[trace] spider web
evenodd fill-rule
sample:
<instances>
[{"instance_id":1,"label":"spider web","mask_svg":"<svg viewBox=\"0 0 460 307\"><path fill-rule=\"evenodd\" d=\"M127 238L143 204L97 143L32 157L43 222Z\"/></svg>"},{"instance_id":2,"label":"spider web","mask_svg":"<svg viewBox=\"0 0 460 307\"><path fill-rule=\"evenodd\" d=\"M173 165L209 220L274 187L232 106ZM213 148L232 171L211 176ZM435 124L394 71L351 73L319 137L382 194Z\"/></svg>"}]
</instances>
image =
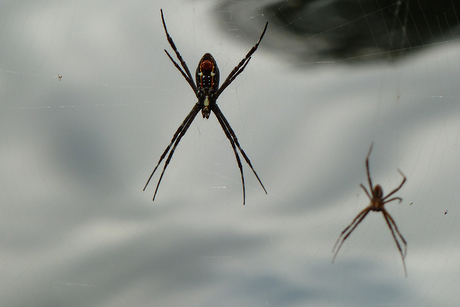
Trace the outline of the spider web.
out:
<instances>
[{"instance_id":1,"label":"spider web","mask_svg":"<svg viewBox=\"0 0 460 307\"><path fill-rule=\"evenodd\" d=\"M175 1L35 1L4 1L0 3L0 213L0 266L2 270L1 303L6 306L253 306L456 306L459 296L458 189L459 185L460 93L459 7L455 1L389 1L367 0L217 2ZM221 94L218 103L268 191L266 196L248 166L244 165L247 204L243 208L240 175L231 146L213 114L207 121L198 116L179 144L153 203L154 184L143 193L141 189L170 139L196 101L191 89L163 52L170 49L161 24L160 7L164 12L168 30L192 73L204 52L213 53L224 79L258 39L266 21L270 21L266 35L244 72ZM370 201L358 184L366 184L365 158L373 141L370 169L373 183L382 185L385 194L400 184L399 168L408 180L396 196L404 199L386 206L407 242L407 279L395 243L381 213L371 212L344 243L333 265L331 250L340 233Z\"/></svg>"}]
</instances>

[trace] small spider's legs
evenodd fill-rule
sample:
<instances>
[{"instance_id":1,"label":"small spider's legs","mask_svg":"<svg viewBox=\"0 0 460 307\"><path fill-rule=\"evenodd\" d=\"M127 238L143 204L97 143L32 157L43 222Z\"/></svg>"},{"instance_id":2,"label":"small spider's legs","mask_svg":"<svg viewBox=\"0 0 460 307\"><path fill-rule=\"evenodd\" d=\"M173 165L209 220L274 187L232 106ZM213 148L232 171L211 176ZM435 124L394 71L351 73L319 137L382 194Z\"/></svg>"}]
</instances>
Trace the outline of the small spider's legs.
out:
<instances>
[{"instance_id":1,"label":"small spider's legs","mask_svg":"<svg viewBox=\"0 0 460 307\"><path fill-rule=\"evenodd\" d=\"M228 85L244 70L250 59L252 55L257 49L266 31L268 25L268 21L265 25L264 29L258 41L251 49L235 68L232 70L226 79L218 90L215 95L216 100L219 96Z\"/></svg>"},{"instance_id":2,"label":"small spider's legs","mask_svg":"<svg viewBox=\"0 0 460 307\"><path fill-rule=\"evenodd\" d=\"M156 187L154 195L152 201L154 201L155 197L161 181L164 173L168 165L177 146L181 139L185 134L196 116L201 109L201 105L198 101L195 105L191 111L184 120L180 126L175 133L170 143L165 150L161 156L157 164L144 187L143 192L146 188L158 167L167 154L173 145L173 147L169 154L162 172Z\"/></svg>"},{"instance_id":3,"label":"small spider's legs","mask_svg":"<svg viewBox=\"0 0 460 307\"><path fill-rule=\"evenodd\" d=\"M370 200L372 200L372 198L366 188L365 188L363 184L360 184L360 185L363 189L367 195Z\"/></svg>"},{"instance_id":4,"label":"small spider's legs","mask_svg":"<svg viewBox=\"0 0 460 307\"><path fill-rule=\"evenodd\" d=\"M400 248L401 255L405 258L407 251L407 244L404 238L399 231L399 230L394 220L389 213L386 210L381 212L384 212L384 216L389 220L394 227L394 228L404 244L405 247L404 252L403 254ZM399 246L398 242L396 242L398 246L399 248ZM393 235L395 238L394 234Z\"/></svg>"},{"instance_id":5,"label":"small spider's legs","mask_svg":"<svg viewBox=\"0 0 460 307\"><path fill-rule=\"evenodd\" d=\"M341 238L343 237L342 241L341 242L336 251L332 260L332 264L333 263L340 249L344 242L361 222L366 216L370 211L370 209L371 208L367 207L361 211L355 218L349 226L344 229L335 244L332 251L333 253L335 249ZM351 229L344 237L343 236L347 231L350 227L352 227Z\"/></svg>"},{"instance_id":6,"label":"small spider's legs","mask_svg":"<svg viewBox=\"0 0 460 307\"><path fill-rule=\"evenodd\" d=\"M388 225L391 231L393 237L400 253L401 255L406 278L407 276L407 272L405 264L405 258L407 251L407 244L405 240L399 231L396 224L391 216L386 210L382 210L382 214L383 214ZM404 254L394 232L395 229L397 233L403 242L404 244Z\"/></svg>"},{"instance_id":7,"label":"small spider's legs","mask_svg":"<svg viewBox=\"0 0 460 307\"><path fill-rule=\"evenodd\" d=\"M385 197L382 200L386 202L388 201L385 201L386 199L398 191L404 184L406 180L406 178L402 172L398 169L399 174L400 173L403 178L403 179L400 185L395 189L391 192ZM400 203L402 200L402 199L398 197L393 199L400 199Z\"/></svg>"},{"instance_id":8,"label":"small spider's legs","mask_svg":"<svg viewBox=\"0 0 460 307\"><path fill-rule=\"evenodd\" d=\"M373 147L373 143L372 141L371 146L369 152L366 158L366 167L368 180L371 192L373 197L375 196L374 193L374 188L372 184L372 181L370 176L369 163L369 158Z\"/></svg>"},{"instance_id":9,"label":"small spider's legs","mask_svg":"<svg viewBox=\"0 0 460 307\"><path fill-rule=\"evenodd\" d=\"M194 84L192 75L188 67L177 49L172 39L167 30L167 29L164 18L162 9L160 9L161 13L161 16L166 35L168 41L170 45L176 54L177 57L185 71L185 72L181 69L177 63L173 60L169 53L165 50L164 50L167 54L176 67L181 73L190 85L195 93L197 93L197 89L195 84Z\"/></svg>"},{"instance_id":10,"label":"small spider's legs","mask_svg":"<svg viewBox=\"0 0 460 307\"><path fill-rule=\"evenodd\" d=\"M402 202L402 198L400 197L395 197L389 200L385 200L384 202L385 204L391 202L395 200L399 200L399 204L400 203Z\"/></svg>"}]
</instances>

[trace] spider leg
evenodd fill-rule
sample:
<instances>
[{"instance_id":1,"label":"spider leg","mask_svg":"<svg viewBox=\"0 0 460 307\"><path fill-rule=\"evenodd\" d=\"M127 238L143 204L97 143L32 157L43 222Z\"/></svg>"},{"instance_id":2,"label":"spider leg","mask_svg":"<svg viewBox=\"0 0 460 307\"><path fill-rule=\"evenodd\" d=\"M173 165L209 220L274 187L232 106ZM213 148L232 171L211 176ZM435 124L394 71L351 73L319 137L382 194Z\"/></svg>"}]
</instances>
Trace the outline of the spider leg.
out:
<instances>
[{"instance_id":1,"label":"spider leg","mask_svg":"<svg viewBox=\"0 0 460 307\"><path fill-rule=\"evenodd\" d=\"M403 179L400 185L395 189L391 192L385 197L382 199L383 201L398 191L404 184L406 180L406 178L402 172L398 169L398 172L402 175ZM402 198L397 197L400 199Z\"/></svg>"},{"instance_id":2,"label":"spider leg","mask_svg":"<svg viewBox=\"0 0 460 307\"><path fill-rule=\"evenodd\" d=\"M407 244L405 240L399 231L399 230L394 220L389 213L385 210L386 215L391 223L393 224L394 228L399 236L403 242L405 247L404 250L403 257L405 258L407 251Z\"/></svg>"},{"instance_id":3,"label":"spider leg","mask_svg":"<svg viewBox=\"0 0 460 307\"><path fill-rule=\"evenodd\" d=\"M170 143L165 150L161 156L156 166L152 172L145 185L143 190L144 192L146 188L162 160L164 159L171 148L173 146L171 151L168 156L164 167L156 187L154 195L152 200L154 201L156 194L165 171L170 161L175 150L181 139L185 134L196 116L201 109L201 104L197 102L191 111L184 120L180 126L175 133Z\"/></svg>"},{"instance_id":4,"label":"spider leg","mask_svg":"<svg viewBox=\"0 0 460 307\"><path fill-rule=\"evenodd\" d=\"M372 200L372 198L367 190L364 186L365 185L361 184L360 185L363 189L367 195L370 200Z\"/></svg>"},{"instance_id":5,"label":"spider leg","mask_svg":"<svg viewBox=\"0 0 460 307\"><path fill-rule=\"evenodd\" d=\"M228 122L218 106L216 104L214 109L213 110L216 115L216 117L219 116L227 128L228 131L237 146L244 158L247 163L250 167L260 184L266 194L268 194L267 190L266 189L260 179L258 175L253 167L251 162L249 158L241 147L239 143L236 135Z\"/></svg>"},{"instance_id":6,"label":"spider leg","mask_svg":"<svg viewBox=\"0 0 460 307\"><path fill-rule=\"evenodd\" d=\"M383 214L388 225L391 231L393 237L400 253L402 258L403 265L405 273L405 277L407 274L405 263L405 258L407 251L407 244L405 240L399 231L396 224L391 216L386 210L382 210L382 214ZM405 247L404 252L404 254L394 232L395 229L397 233L403 242Z\"/></svg>"},{"instance_id":7,"label":"spider leg","mask_svg":"<svg viewBox=\"0 0 460 307\"><path fill-rule=\"evenodd\" d=\"M164 50L177 69L179 70L188 83L189 83L193 90L196 95L197 92L196 86L193 81L193 80L189 78L186 74L180 67L173 59L167 51L166 49Z\"/></svg>"},{"instance_id":8,"label":"spider leg","mask_svg":"<svg viewBox=\"0 0 460 307\"><path fill-rule=\"evenodd\" d=\"M366 216L370 211L370 209L371 208L367 207L361 211L355 218L350 225L345 228L340 235L333 248L332 253L335 249L341 238L343 238L340 244L337 249L332 260L332 264L333 263L338 253L344 242L361 222ZM343 236L347 231L349 232L344 236L344 237ZM352 227L350 231L349 231L347 230L351 227Z\"/></svg>"},{"instance_id":9,"label":"spider leg","mask_svg":"<svg viewBox=\"0 0 460 307\"><path fill-rule=\"evenodd\" d=\"M216 100L226 87L232 83L235 78L244 70L250 59L252 55L257 49L266 31L268 25L268 21L265 25L264 29L258 41L240 62L230 73L219 89L217 91L215 95Z\"/></svg>"},{"instance_id":10,"label":"spider leg","mask_svg":"<svg viewBox=\"0 0 460 307\"><path fill-rule=\"evenodd\" d=\"M215 114L223 130L231 144L232 147L237 161L238 166L240 170L242 183L243 193L243 205L245 205L245 183L243 173L243 169L242 164L240 158L236 149L235 143L230 133L229 133L227 128L219 115L214 111Z\"/></svg>"},{"instance_id":11,"label":"spider leg","mask_svg":"<svg viewBox=\"0 0 460 307\"><path fill-rule=\"evenodd\" d=\"M218 90L215 95L216 99L236 78L245 68L249 62L251 58L248 58L247 60L241 68L240 70L234 72L233 70ZM234 70L238 67L239 69L239 65L243 63L239 63L239 64Z\"/></svg>"},{"instance_id":12,"label":"spider leg","mask_svg":"<svg viewBox=\"0 0 460 307\"><path fill-rule=\"evenodd\" d=\"M167 39L170 45L176 54L177 57L180 62L180 63L184 69L184 71L180 68L178 64L174 61L167 51L165 50L168 56L187 81L191 86L194 91L195 95L197 93L197 89L195 84L194 84L192 75L188 67L179 52L167 30L166 24L164 18L162 9L160 9L161 13L161 16L163 24Z\"/></svg>"},{"instance_id":13,"label":"spider leg","mask_svg":"<svg viewBox=\"0 0 460 307\"><path fill-rule=\"evenodd\" d=\"M216 116L223 130L230 142L237 158L239 165L242 178L243 188L243 193L245 196L245 188L243 174L242 166L240 166L241 163L237 152L235 147L235 143L247 163L250 167L266 194L268 194L266 189L260 179L258 175L252 165L249 158L241 147L236 136L236 135L230 125L221 111L217 104L214 104L212 110ZM244 199L243 205L245 202L245 197Z\"/></svg>"},{"instance_id":14,"label":"spider leg","mask_svg":"<svg viewBox=\"0 0 460 307\"><path fill-rule=\"evenodd\" d=\"M384 202L385 204L391 202L395 200L399 200L399 204L400 203L402 202L402 198L400 197L395 197L389 200L385 200Z\"/></svg>"},{"instance_id":15,"label":"spider leg","mask_svg":"<svg viewBox=\"0 0 460 307\"><path fill-rule=\"evenodd\" d=\"M373 147L373 143L372 141L371 146L369 152L366 159L366 166L368 181L370 188L371 193L374 194L374 188L372 184L372 181L370 176L369 163L369 158ZM372 196L374 196L373 194Z\"/></svg>"}]
</instances>

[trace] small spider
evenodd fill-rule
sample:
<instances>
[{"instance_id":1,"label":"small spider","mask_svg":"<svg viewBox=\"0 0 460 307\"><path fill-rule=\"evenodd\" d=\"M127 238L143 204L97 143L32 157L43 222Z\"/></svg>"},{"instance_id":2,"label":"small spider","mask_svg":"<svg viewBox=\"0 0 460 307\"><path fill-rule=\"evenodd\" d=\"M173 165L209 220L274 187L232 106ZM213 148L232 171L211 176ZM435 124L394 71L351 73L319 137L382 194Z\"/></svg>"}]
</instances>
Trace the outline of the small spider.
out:
<instances>
[{"instance_id":1,"label":"small spider","mask_svg":"<svg viewBox=\"0 0 460 307\"><path fill-rule=\"evenodd\" d=\"M370 200L370 204L357 215L350 225L343 230L333 248L332 253L335 249L340 240L341 240L332 260L333 263L343 243L350 235L353 231L362 221L370 211L382 212L383 215L392 234L402 258L405 275L407 276L407 273L405 263L405 258L407 250L407 243L399 231L395 222L391 216L384 207L384 205L397 199L401 204L402 198L398 197L388 198L398 191L402 187L406 180L406 178L402 172L398 169L398 171L404 179L401 184L386 196L384 198L382 187L379 185L373 186L369 169L369 157L372 151L373 143L372 144L366 159L366 165L368 181L371 193L371 195L362 183L360 185L363 189ZM404 245L404 254L400 244L395 234L395 230Z\"/></svg>"},{"instance_id":2,"label":"small spider","mask_svg":"<svg viewBox=\"0 0 460 307\"><path fill-rule=\"evenodd\" d=\"M208 119L212 111L214 113L231 145L233 149L241 175L243 194L243 206L245 203L245 185L241 160L236 148L238 148L246 162L250 167L266 194L267 192L259 177L253 167L248 157L241 147L233 130L221 111L216 102L221 93L226 89L245 68L249 62L253 53L256 51L264 35L268 25L268 21L258 41L247 54L231 72L219 88L219 71L216 61L210 53L206 53L199 62L196 71L196 84L194 83L192 75L187 65L180 54L167 30L162 10L160 10L163 24L167 40L174 51L182 67L177 63L165 49L166 54L189 84L197 97L198 101L184 120L175 133L170 143L166 148L144 187L144 192L146 188L159 165L171 149L164 166L154 193L153 200L154 200L165 171L172 157L175 150L181 139L185 134L199 111L201 111L203 118Z\"/></svg>"},{"instance_id":3,"label":"small spider","mask_svg":"<svg viewBox=\"0 0 460 307\"><path fill-rule=\"evenodd\" d=\"M59 74L53 78L58 78L60 82L62 79L62 75Z\"/></svg>"}]
</instances>

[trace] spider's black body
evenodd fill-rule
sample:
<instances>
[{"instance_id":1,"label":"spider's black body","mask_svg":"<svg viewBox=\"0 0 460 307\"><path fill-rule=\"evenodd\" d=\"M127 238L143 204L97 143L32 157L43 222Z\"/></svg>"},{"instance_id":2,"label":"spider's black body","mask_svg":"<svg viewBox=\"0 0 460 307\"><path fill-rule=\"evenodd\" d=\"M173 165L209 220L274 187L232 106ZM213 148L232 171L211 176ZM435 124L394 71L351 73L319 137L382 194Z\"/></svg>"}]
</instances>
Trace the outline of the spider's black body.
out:
<instances>
[{"instance_id":1,"label":"spider's black body","mask_svg":"<svg viewBox=\"0 0 460 307\"><path fill-rule=\"evenodd\" d=\"M211 54L207 53L203 56L198 65L194 82L190 71L177 49L167 30L162 9L161 16L167 39L170 45L174 51L179 61L181 66L176 62L165 49L167 55L189 84L197 97L198 101L179 127L173 137L170 143L161 156L156 166L150 176L144 188L146 188L159 165L169 152L165 165L158 181L153 198L154 200L164 173L169 163L178 144L190 126L197 114L201 110L203 118L208 119L211 112L214 113L231 144L240 170L243 190L243 206L245 203L245 186L242 163L236 148L238 149L258 180L266 194L267 192L254 169L249 159L241 147L233 130L218 106L216 102L218 98L225 88L232 83L235 78L244 70L250 59L252 54L257 50L258 46L262 39L268 26L268 21L257 43L231 72L219 88L219 80L220 76L217 64Z\"/></svg>"},{"instance_id":2,"label":"spider's black body","mask_svg":"<svg viewBox=\"0 0 460 307\"><path fill-rule=\"evenodd\" d=\"M219 86L219 70L216 62L210 53L206 53L200 61L196 71L196 77L197 93L198 103L202 103L203 105L201 110L203 118L208 119L211 111L216 104L216 98L215 96Z\"/></svg>"}]
</instances>

